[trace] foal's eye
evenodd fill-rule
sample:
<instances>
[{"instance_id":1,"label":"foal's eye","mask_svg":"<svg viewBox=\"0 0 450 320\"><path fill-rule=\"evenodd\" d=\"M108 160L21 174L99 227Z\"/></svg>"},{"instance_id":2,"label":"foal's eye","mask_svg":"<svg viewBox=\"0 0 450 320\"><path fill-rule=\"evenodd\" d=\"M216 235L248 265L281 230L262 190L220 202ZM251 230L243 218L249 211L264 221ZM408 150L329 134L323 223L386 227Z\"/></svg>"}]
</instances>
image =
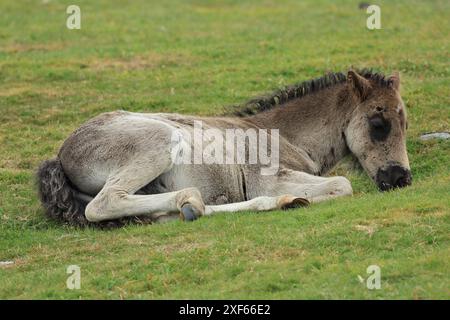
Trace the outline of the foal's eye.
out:
<instances>
[{"instance_id":1,"label":"foal's eye","mask_svg":"<svg viewBox=\"0 0 450 320\"><path fill-rule=\"evenodd\" d=\"M385 119L380 116L374 116L369 119L369 124L370 122L371 127L376 128L380 128L384 127L385 123Z\"/></svg>"},{"instance_id":2,"label":"foal's eye","mask_svg":"<svg viewBox=\"0 0 450 320\"><path fill-rule=\"evenodd\" d=\"M386 140L389 134L391 129L391 125L389 121L385 119L382 115L377 114L369 118L370 130L370 134L372 141L381 141Z\"/></svg>"}]
</instances>

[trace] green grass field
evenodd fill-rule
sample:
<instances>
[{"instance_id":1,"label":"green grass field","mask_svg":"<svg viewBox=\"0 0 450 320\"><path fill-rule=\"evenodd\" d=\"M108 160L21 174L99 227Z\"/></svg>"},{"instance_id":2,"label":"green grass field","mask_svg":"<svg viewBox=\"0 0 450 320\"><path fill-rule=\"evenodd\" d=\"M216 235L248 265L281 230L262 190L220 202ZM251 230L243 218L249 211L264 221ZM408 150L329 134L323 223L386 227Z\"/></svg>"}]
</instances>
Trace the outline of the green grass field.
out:
<instances>
[{"instance_id":1,"label":"green grass field","mask_svg":"<svg viewBox=\"0 0 450 320\"><path fill-rule=\"evenodd\" d=\"M83 299L237 298L336 299L449 299L450 292L450 140L421 142L419 135L432 131L449 131L450 113L449 1L380 1L382 30L366 29L366 11L358 9L358 1L219 1L86 1L0 1L0 261L14 261L11 265L0 266L0 298ZM65 138L84 121L102 112L120 109L142 112L173 112L212 115L222 113L223 106L243 102L249 98L285 85L318 76L327 71L344 71L351 67L370 67L386 73L401 71L404 99L409 113L408 149L413 175L413 187L381 194L363 172L349 158L333 172L349 177L354 187L354 196L314 205L306 209L284 212L227 214L198 220L193 223L176 222L162 225L133 225L117 230L75 229L46 219L36 196L33 173L40 162L55 155ZM377 264L381 269L381 290L368 290L358 277L367 278L366 267ZM81 9L81 30L66 29L66 6L77 3ZM77 264L81 269L81 290L66 289L66 267Z\"/></svg>"}]
</instances>

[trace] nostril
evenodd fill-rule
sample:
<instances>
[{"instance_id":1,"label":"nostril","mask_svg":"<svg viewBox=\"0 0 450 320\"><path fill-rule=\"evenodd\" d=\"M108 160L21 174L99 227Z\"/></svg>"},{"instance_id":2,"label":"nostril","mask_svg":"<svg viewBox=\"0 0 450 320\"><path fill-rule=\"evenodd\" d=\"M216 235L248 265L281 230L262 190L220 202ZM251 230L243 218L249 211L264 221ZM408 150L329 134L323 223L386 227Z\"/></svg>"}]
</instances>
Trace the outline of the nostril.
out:
<instances>
[{"instance_id":1,"label":"nostril","mask_svg":"<svg viewBox=\"0 0 450 320\"><path fill-rule=\"evenodd\" d=\"M394 184L395 187L401 187L399 188L403 187L407 185L407 181L406 177L401 177L399 178L398 178L396 182Z\"/></svg>"},{"instance_id":2,"label":"nostril","mask_svg":"<svg viewBox=\"0 0 450 320\"><path fill-rule=\"evenodd\" d=\"M411 176L409 171L405 171L404 174L396 178L394 185L394 187L398 187L401 188L411 185Z\"/></svg>"}]
</instances>

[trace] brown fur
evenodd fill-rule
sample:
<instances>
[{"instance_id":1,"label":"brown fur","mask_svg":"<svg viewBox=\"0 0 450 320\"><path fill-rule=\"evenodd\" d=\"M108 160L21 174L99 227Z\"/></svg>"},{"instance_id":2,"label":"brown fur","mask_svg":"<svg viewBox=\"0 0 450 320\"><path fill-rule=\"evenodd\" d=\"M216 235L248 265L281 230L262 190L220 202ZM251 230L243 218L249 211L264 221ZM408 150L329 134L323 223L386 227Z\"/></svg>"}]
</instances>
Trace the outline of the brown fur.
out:
<instances>
[{"instance_id":1,"label":"brown fur","mask_svg":"<svg viewBox=\"0 0 450 320\"><path fill-rule=\"evenodd\" d=\"M280 128L281 135L294 145L300 147L305 150L319 167L319 173L324 174L334 167L338 161L350 152L354 153L370 176L375 179L377 169L384 166L389 162L397 162L409 169L405 146L406 122L406 112L399 91L399 76L396 72L391 78L368 70L362 70L358 72L350 70L347 77L341 73L331 73L319 78L288 87L278 91L267 97L253 99L233 112L246 120L263 128ZM370 141L367 118L374 114L382 114L392 123L394 128L388 140L384 142ZM356 150L349 150L349 138ZM375 163L371 164L367 161L369 157ZM377 156L373 155L373 149L376 149ZM396 110L401 105L400 111ZM352 124L351 130L347 129ZM376 110L382 108L381 112Z\"/></svg>"}]
</instances>

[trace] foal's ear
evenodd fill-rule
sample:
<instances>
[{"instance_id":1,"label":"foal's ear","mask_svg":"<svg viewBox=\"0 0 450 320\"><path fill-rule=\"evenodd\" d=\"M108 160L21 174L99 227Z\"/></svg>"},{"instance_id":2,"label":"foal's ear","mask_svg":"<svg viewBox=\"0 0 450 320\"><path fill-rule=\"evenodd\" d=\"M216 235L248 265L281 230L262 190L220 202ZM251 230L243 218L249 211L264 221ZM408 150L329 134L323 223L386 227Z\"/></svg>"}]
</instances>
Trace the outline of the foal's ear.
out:
<instances>
[{"instance_id":1,"label":"foal's ear","mask_svg":"<svg viewBox=\"0 0 450 320\"><path fill-rule=\"evenodd\" d=\"M390 85L393 89L394 89L398 91L400 87L400 75L398 71L396 71L389 77Z\"/></svg>"},{"instance_id":2,"label":"foal's ear","mask_svg":"<svg viewBox=\"0 0 450 320\"><path fill-rule=\"evenodd\" d=\"M349 70L347 74L347 82L350 88L352 88L358 97L363 101L366 99L370 91L371 87L371 86L368 80L361 76L356 72L352 70Z\"/></svg>"}]
</instances>

